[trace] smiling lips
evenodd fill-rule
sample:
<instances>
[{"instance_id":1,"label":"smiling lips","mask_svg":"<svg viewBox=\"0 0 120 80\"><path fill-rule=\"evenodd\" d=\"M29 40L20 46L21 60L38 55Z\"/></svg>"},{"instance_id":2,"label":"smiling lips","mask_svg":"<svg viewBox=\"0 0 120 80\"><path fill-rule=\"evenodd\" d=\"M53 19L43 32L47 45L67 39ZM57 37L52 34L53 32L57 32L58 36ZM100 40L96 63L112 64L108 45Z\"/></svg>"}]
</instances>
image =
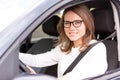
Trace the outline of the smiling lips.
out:
<instances>
[{"instance_id":1,"label":"smiling lips","mask_svg":"<svg viewBox=\"0 0 120 80\"><path fill-rule=\"evenodd\" d=\"M69 34L71 37L75 37L73 36L77 35L77 32L69 32Z\"/></svg>"}]
</instances>

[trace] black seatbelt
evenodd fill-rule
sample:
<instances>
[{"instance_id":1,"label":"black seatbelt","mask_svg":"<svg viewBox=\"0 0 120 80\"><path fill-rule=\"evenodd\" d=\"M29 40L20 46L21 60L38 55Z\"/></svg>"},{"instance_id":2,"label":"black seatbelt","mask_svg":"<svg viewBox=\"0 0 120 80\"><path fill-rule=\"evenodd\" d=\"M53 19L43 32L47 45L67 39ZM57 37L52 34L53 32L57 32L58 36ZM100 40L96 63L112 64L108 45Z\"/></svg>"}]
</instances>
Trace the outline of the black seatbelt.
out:
<instances>
[{"instance_id":1,"label":"black seatbelt","mask_svg":"<svg viewBox=\"0 0 120 80\"><path fill-rule=\"evenodd\" d=\"M116 31L114 32L104 39L95 43L91 45L84 51L80 53L77 57L66 70L63 75L64 75L69 72L72 71L72 70L78 63L86 54L90 49L100 42L101 42L110 38L115 37L116 33Z\"/></svg>"},{"instance_id":2,"label":"black seatbelt","mask_svg":"<svg viewBox=\"0 0 120 80\"><path fill-rule=\"evenodd\" d=\"M84 51L80 53L77 57L72 63L66 70L63 75L64 75L69 72L72 71L72 70L77 64L86 54L90 49L98 43L100 42L98 40L98 42L91 45Z\"/></svg>"}]
</instances>

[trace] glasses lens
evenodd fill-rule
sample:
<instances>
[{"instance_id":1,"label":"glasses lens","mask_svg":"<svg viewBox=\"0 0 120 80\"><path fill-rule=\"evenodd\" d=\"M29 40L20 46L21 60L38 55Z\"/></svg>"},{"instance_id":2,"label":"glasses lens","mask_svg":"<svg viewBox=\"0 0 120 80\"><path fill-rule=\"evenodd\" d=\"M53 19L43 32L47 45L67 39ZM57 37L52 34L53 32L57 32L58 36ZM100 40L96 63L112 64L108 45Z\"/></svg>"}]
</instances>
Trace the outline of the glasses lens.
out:
<instances>
[{"instance_id":1,"label":"glasses lens","mask_svg":"<svg viewBox=\"0 0 120 80\"><path fill-rule=\"evenodd\" d=\"M64 21L64 26L65 28L69 28L71 24L72 23L68 21Z\"/></svg>"},{"instance_id":2,"label":"glasses lens","mask_svg":"<svg viewBox=\"0 0 120 80\"><path fill-rule=\"evenodd\" d=\"M74 27L80 27L82 22L81 20L75 20L73 23Z\"/></svg>"}]
</instances>

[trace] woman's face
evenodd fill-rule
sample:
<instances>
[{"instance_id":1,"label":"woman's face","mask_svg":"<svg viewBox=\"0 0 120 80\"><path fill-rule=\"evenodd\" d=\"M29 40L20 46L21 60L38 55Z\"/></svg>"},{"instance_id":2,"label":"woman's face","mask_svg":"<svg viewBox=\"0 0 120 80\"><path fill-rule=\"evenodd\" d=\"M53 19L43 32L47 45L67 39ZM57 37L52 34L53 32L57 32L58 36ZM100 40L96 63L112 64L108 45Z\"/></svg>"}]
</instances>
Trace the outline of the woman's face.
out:
<instances>
[{"instance_id":1,"label":"woman's face","mask_svg":"<svg viewBox=\"0 0 120 80\"><path fill-rule=\"evenodd\" d=\"M81 17L72 11L68 11L64 16L64 27L65 33L70 40L74 42L74 44L77 43L82 44L82 39L86 32L86 28L84 23Z\"/></svg>"}]
</instances>

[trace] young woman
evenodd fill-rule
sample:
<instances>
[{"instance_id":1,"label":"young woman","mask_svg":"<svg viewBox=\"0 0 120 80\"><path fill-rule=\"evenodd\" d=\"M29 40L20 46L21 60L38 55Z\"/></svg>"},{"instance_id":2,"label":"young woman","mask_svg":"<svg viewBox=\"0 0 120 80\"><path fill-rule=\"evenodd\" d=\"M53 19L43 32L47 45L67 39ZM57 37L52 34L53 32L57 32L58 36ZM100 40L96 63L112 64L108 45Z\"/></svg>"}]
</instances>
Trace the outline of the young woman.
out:
<instances>
[{"instance_id":1,"label":"young woman","mask_svg":"<svg viewBox=\"0 0 120 80\"><path fill-rule=\"evenodd\" d=\"M78 5L65 9L65 10L61 19L57 27L60 37L58 41L58 45L55 48L48 52L41 54L35 55L20 53L20 55L19 56L21 61L28 65L36 67L41 67L50 66L56 64L58 64L58 80L79 80L84 79L88 77L91 77L96 76L102 74L106 72L108 66L107 61L106 53L106 49L105 45L101 42L102 43L99 43L92 48L91 49L81 60L74 68L72 71L64 75L63 74L65 71L69 66L81 52L87 49L89 45L93 44L93 43L97 42L94 38L94 23L92 15L89 10L86 6L81 4L82 5Z\"/></svg>"}]
</instances>

